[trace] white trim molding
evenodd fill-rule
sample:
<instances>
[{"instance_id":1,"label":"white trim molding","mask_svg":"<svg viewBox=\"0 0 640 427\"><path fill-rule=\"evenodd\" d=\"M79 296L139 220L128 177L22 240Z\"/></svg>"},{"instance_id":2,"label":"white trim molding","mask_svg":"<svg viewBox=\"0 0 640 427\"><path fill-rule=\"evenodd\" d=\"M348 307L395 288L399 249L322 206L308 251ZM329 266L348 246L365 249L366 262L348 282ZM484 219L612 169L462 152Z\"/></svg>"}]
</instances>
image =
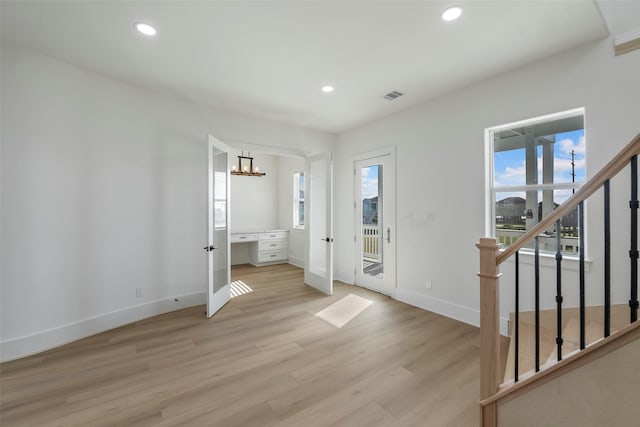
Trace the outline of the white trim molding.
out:
<instances>
[{"instance_id":1,"label":"white trim molding","mask_svg":"<svg viewBox=\"0 0 640 427\"><path fill-rule=\"evenodd\" d=\"M296 267L304 269L304 259L295 257L289 256L288 261L288 263Z\"/></svg>"},{"instance_id":2,"label":"white trim molding","mask_svg":"<svg viewBox=\"0 0 640 427\"><path fill-rule=\"evenodd\" d=\"M479 327L480 314L479 310L422 294L414 291L396 288L396 299L401 302L468 324L474 326ZM504 336L508 336L508 319L500 317L500 333Z\"/></svg>"},{"instance_id":3,"label":"white trim molding","mask_svg":"<svg viewBox=\"0 0 640 427\"><path fill-rule=\"evenodd\" d=\"M112 329L132 323L150 317L188 307L206 304L206 292L198 292L160 299L129 307L116 311L100 315L33 334L0 342L0 363L28 356ZM204 308L203 309L203 320L205 319Z\"/></svg>"}]
</instances>

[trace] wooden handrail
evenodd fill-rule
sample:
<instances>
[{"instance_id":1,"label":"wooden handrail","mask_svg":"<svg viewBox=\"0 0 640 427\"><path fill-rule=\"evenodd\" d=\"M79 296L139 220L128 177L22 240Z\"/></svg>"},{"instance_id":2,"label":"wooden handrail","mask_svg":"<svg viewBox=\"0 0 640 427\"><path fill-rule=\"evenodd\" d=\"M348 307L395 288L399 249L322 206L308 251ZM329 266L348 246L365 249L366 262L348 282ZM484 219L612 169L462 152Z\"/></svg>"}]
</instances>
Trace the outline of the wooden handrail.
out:
<instances>
[{"instance_id":1,"label":"wooden handrail","mask_svg":"<svg viewBox=\"0 0 640 427\"><path fill-rule=\"evenodd\" d=\"M606 181L612 178L627 165L633 156L640 154L640 132L633 140L585 184L549 215L544 218L521 237L498 255L495 260L498 266L541 233L550 227L559 219L565 216L581 202L585 200L603 186Z\"/></svg>"}]
</instances>

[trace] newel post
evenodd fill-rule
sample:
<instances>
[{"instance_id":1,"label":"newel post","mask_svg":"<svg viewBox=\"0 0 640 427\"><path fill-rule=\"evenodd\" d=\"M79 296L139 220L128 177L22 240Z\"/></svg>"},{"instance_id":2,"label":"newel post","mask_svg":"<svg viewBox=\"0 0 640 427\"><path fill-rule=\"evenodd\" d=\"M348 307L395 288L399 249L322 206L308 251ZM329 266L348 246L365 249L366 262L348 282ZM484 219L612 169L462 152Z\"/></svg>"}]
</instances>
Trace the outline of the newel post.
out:
<instances>
[{"instance_id":1,"label":"newel post","mask_svg":"<svg viewBox=\"0 0 640 427\"><path fill-rule=\"evenodd\" d=\"M496 258L499 250L499 246L495 238L481 238L477 246L480 251L480 271L478 275L480 279L480 401L489 398L498 391L500 384L500 342L499 319L499 268L496 263ZM482 412L482 427L495 426L497 421L496 416L496 406L495 402L481 408Z\"/></svg>"}]
</instances>

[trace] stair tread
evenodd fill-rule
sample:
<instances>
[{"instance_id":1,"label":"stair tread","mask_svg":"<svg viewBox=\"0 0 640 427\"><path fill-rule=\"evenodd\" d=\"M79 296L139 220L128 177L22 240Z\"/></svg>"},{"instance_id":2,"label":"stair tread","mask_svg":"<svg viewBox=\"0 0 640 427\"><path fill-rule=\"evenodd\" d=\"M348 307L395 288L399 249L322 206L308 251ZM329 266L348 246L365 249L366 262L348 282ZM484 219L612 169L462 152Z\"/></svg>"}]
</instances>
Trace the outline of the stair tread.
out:
<instances>
[{"instance_id":1,"label":"stair tread","mask_svg":"<svg viewBox=\"0 0 640 427\"><path fill-rule=\"evenodd\" d=\"M519 362L519 375L534 369L535 361L535 311L520 312L519 317L520 321L519 336L520 341ZM540 364L557 361L557 347L556 343L557 329L557 314L556 309L540 311ZM564 358L580 348L580 314L578 308L564 308L562 312L562 357ZM585 344L590 345L604 337L604 306L593 306L585 308ZM611 306L611 335L629 324L629 311L628 306L620 304ZM505 369L504 381L513 380L514 370L515 340L514 313L510 317L510 340Z\"/></svg>"},{"instance_id":2,"label":"stair tread","mask_svg":"<svg viewBox=\"0 0 640 427\"><path fill-rule=\"evenodd\" d=\"M520 345L518 361L519 374L527 372L535 368L535 325L524 322L520 324L520 329L519 333ZM545 356L549 354L555 347L555 333L546 328L540 327L540 365L544 364L545 360ZM505 380L513 379L514 375L515 361L515 339L512 339L510 345L505 368Z\"/></svg>"}]
</instances>

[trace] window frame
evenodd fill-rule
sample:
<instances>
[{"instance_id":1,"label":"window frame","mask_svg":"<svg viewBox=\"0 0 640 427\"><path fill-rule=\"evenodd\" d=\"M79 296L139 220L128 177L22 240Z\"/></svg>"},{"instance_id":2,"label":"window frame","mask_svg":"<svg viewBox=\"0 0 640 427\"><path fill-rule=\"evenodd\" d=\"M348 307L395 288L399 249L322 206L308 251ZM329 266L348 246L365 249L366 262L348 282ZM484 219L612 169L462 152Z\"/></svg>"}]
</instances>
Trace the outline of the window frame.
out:
<instances>
[{"instance_id":1,"label":"window frame","mask_svg":"<svg viewBox=\"0 0 640 427\"><path fill-rule=\"evenodd\" d=\"M586 162L587 153L585 149L585 177L583 182L563 182L548 184L532 184L501 186L495 186L494 141L495 133L519 127L531 126L543 123L579 116L586 122L585 107L565 111L532 118L497 126L490 127L485 129L485 235L497 238L496 225L496 197L498 193L509 192L518 192L552 190L579 189L588 181ZM588 249L587 216L585 212L583 231L579 231L584 234L584 246L583 250L586 258ZM563 256L570 258L577 258L579 253L569 253L563 252ZM534 252L526 248L522 248L523 253ZM584 136L586 142L586 124L583 128ZM585 208L587 203L585 200Z\"/></svg>"},{"instance_id":2,"label":"window frame","mask_svg":"<svg viewBox=\"0 0 640 427\"><path fill-rule=\"evenodd\" d=\"M304 208L305 201L304 192L304 184L302 188L303 193L303 197L300 199L300 178L304 179L304 171L297 171L293 173L293 201L292 205L293 209L292 225L293 229L304 230L304 216L302 219L302 224L300 221L299 210L300 202Z\"/></svg>"}]
</instances>

